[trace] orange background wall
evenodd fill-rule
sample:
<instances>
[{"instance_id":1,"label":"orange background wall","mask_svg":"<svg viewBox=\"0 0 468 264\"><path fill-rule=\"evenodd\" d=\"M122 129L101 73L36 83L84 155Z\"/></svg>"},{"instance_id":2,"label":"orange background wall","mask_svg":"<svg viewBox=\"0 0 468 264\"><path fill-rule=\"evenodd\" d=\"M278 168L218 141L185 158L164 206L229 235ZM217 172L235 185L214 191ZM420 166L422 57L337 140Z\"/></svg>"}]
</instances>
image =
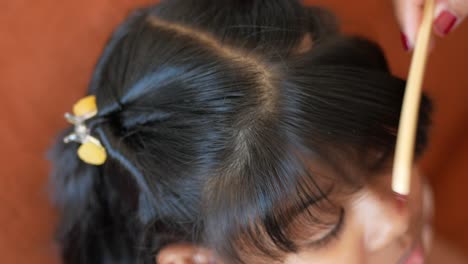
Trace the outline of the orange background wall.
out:
<instances>
[{"instance_id":1,"label":"orange background wall","mask_svg":"<svg viewBox=\"0 0 468 264\"><path fill-rule=\"evenodd\" d=\"M53 243L52 235L56 215L48 201L47 178L48 164L45 159L45 152L57 130L65 126L62 114L69 110L73 102L83 95L94 64L106 39L114 26L123 19L129 9L152 1L146 0L92 0L70 1L46 0L2 0L0 4L0 101L0 238L0 258L2 263L25 263L51 264L59 262ZM431 145L422 165L435 188L437 212L436 227L446 237L464 249L468 251L468 214L467 205L468 139L465 135L468 129L468 50L468 22L446 39L437 43L436 49L430 60L426 84L427 90L435 99L437 106ZM337 13L346 31L363 34L377 41L384 47L394 72L405 77L411 57L402 50L397 27L389 0L363 0L357 1L333 0L305 1L322 4L331 8Z\"/></svg>"}]
</instances>

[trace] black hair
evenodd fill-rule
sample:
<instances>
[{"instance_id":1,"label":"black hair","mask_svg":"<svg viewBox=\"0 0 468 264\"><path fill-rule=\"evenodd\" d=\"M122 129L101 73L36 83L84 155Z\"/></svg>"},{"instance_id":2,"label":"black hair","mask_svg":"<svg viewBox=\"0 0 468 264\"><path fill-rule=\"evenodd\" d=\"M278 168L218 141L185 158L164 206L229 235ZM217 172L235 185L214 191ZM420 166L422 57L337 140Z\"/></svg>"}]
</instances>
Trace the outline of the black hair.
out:
<instances>
[{"instance_id":1,"label":"black hair","mask_svg":"<svg viewBox=\"0 0 468 264\"><path fill-rule=\"evenodd\" d=\"M313 204L320 210L309 214L310 223L329 224L320 214L340 215L343 209L331 201L332 194L346 186L360 188L391 163L405 82L390 73L384 56L378 45L362 38L345 36L338 31L332 15L319 7L305 7L295 0L170 0L135 11L114 33L107 44L93 74L88 93L96 95L99 112L87 125L105 147L109 156L104 166L87 165L76 156L77 144L62 144L61 140L71 127L62 133L52 151L53 168L51 175L55 190L55 200L62 214L57 234L65 264L98 263L154 263L154 256L165 245L175 242L191 242L211 247L229 263L245 263L246 252L280 260L284 252L295 252L299 248L287 229L295 216ZM431 102L423 95L418 129L416 155L420 154L426 144ZM331 173L325 174L312 170L317 166L327 167ZM312 46L303 50L297 49L308 37Z\"/></svg>"}]
</instances>

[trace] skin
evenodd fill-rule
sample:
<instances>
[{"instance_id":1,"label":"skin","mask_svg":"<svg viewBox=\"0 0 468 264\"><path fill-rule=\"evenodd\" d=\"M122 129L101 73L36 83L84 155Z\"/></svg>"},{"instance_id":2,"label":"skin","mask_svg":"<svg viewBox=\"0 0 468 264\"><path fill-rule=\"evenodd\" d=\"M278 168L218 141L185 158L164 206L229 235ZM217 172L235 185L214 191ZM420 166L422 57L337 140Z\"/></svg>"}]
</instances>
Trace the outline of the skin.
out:
<instances>
[{"instance_id":1,"label":"skin","mask_svg":"<svg viewBox=\"0 0 468 264\"><path fill-rule=\"evenodd\" d=\"M418 171L414 168L411 193L406 204L401 204L392 192L391 187L391 174L380 176L376 182L365 187L353 195L349 202L344 205L346 211L345 228L337 241L323 249L317 250L310 249L290 256L286 259L285 264L315 263L320 264L343 263L355 264L370 263L394 264L399 262L411 251L414 246L423 244L423 229L430 233L431 205L429 191L423 183L423 179ZM426 248L429 247L430 241L426 239Z\"/></svg>"},{"instance_id":2,"label":"skin","mask_svg":"<svg viewBox=\"0 0 468 264\"><path fill-rule=\"evenodd\" d=\"M402 32L407 38L410 49L413 48L422 17L424 4L425 0L393 0L396 18L399 23ZM451 31L457 27L464 20L468 14L468 0L436 0L436 8L434 16L435 24L437 19L445 10L458 19ZM445 32L441 32L437 26L434 26L434 34L443 37L448 34Z\"/></svg>"}]
</instances>

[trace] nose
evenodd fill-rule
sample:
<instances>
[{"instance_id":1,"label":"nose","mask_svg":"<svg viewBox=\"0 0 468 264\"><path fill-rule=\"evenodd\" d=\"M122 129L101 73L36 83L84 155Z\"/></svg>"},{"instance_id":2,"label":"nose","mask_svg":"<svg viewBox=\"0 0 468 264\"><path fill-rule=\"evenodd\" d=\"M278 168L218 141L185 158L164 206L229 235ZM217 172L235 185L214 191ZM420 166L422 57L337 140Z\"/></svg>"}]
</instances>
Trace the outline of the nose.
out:
<instances>
[{"instance_id":1,"label":"nose","mask_svg":"<svg viewBox=\"0 0 468 264\"><path fill-rule=\"evenodd\" d=\"M394 198L383 197L380 193L372 192L367 192L361 199L359 203L359 216L360 220L363 225L364 242L368 251L378 251L396 241L406 241L410 217L409 211L407 206L403 205Z\"/></svg>"}]
</instances>

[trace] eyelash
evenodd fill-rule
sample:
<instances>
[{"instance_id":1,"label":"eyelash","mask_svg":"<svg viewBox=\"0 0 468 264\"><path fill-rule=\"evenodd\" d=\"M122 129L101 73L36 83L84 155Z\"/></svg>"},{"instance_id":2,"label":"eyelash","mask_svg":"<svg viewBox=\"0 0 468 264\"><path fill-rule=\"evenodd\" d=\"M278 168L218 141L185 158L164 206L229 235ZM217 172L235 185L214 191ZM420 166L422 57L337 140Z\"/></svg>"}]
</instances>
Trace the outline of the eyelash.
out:
<instances>
[{"instance_id":1,"label":"eyelash","mask_svg":"<svg viewBox=\"0 0 468 264\"><path fill-rule=\"evenodd\" d=\"M320 249L328 245L333 241L337 239L341 233L343 229L345 217L345 212L343 208L340 211L340 215L339 219L337 223L333 228L326 236L321 239L310 244L311 246L317 249Z\"/></svg>"}]
</instances>

